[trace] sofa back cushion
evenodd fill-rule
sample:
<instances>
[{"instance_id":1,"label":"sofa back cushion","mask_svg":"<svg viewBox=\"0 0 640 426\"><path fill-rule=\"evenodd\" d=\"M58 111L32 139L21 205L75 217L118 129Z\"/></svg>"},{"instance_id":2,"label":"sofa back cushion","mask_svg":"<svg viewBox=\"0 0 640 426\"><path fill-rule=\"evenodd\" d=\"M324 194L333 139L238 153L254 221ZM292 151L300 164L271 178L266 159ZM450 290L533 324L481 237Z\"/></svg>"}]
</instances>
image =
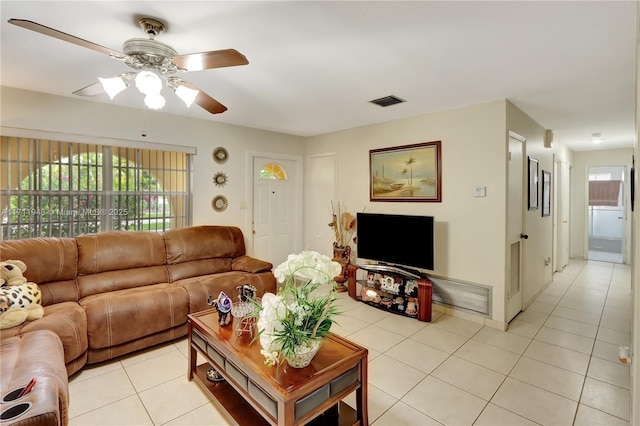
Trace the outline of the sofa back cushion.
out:
<instances>
[{"instance_id":1,"label":"sofa back cushion","mask_svg":"<svg viewBox=\"0 0 640 426\"><path fill-rule=\"evenodd\" d=\"M165 231L163 235L165 240L166 252L170 282L190 277L230 271L232 259L246 254L244 237L240 228L229 226L213 226L203 225Z\"/></svg>"},{"instance_id":2,"label":"sofa back cushion","mask_svg":"<svg viewBox=\"0 0 640 426\"><path fill-rule=\"evenodd\" d=\"M94 234L89 234L76 237L76 241L78 248L78 285L81 298L91 295L111 291L168 282L168 277L165 262L165 248L163 236L159 233L144 231L113 231Z\"/></svg>"},{"instance_id":3,"label":"sofa back cushion","mask_svg":"<svg viewBox=\"0 0 640 426\"><path fill-rule=\"evenodd\" d=\"M57 303L78 300L79 294L75 280L77 268L77 249L75 240L71 238L31 238L19 240L9 240L0 242L0 260L21 260L28 266L24 275L28 280L39 285L42 293L42 304L45 306Z\"/></svg>"}]
</instances>

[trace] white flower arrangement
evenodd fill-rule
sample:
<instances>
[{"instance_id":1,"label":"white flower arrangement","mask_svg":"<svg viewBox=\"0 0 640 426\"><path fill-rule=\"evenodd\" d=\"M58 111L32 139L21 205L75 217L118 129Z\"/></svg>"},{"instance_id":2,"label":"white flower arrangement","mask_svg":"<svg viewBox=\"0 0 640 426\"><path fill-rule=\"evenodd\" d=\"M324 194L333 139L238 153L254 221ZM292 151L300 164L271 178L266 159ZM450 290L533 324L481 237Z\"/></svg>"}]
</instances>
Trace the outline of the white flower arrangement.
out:
<instances>
[{"instance_id":1,"label":"white flower arrangement","mask_svg":"<svg viewBox=\"0 0 640 426\"><path fill-rule=\"evenodd\" d=\"M338 313L335 304L335 283L332 279L341 272L341 265L331 260L328 256L312 251L303 251L302 253L289 255L287 260L275 268L274 275L281 286L277 294L267 293L263 295L257 323L262 348L261 352L265 357L265 364L272 366L281 363L283 359L294 355L313 341L319 341L328 333L333 321L332 317Z\"/></svg>"}]
</instances>

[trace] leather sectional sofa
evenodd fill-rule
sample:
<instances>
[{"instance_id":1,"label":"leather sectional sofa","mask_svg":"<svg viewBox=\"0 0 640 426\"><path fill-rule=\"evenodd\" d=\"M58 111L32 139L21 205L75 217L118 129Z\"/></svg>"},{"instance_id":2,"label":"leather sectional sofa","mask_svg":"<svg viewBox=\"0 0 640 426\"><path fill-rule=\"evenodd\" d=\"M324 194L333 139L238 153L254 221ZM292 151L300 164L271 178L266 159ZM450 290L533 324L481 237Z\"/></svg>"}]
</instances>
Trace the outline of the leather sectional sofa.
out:
<instances>
[{"instance_id":1,"label":"leather sectional sofa","mask_svg":"<svg viewBox=\"0 0 640 426\"><path fill-rule=\"evenodd\" d=\"M37 238L0 242L0 260L19 259L27 264L26 278L39 285L43 295L44 317L0 332L0 340L39 330L50 330L56 333L62 342L66 367L69 377L87 364L97 363L187 335L187 314L208 309L207 298L223 291L235 301L237 285L248 284L255 286L259 295L276 291L276 282L271 270L273 264L246 256L243 234L239 228L224 226L195 226L158 233L150 231L117 231L66 238Z\"/></svg>"}]
</instances>

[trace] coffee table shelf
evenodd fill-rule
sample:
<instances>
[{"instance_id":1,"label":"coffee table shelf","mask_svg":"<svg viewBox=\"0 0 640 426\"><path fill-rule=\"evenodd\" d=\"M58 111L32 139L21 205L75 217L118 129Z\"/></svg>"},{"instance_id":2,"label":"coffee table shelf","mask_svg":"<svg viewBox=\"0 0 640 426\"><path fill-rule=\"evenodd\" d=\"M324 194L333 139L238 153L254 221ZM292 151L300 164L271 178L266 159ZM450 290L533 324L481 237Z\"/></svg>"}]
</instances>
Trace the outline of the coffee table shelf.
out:
<instances>
[{"instance_id":1,"label":"coffee table shelf","mask_svg":"<svg viewBox=\"0 0 640 426\"><path fill-rule=\"evenodd\" d=\"M189 345L189 364L188 379L196 381L208 393L233 423L240 425L326 425L330 424L349 425L368 425L367 406L367 359L368 353L366 349L338 336L329 334L322 347L310 365L302 369L294 369L284 364L278 368L265 366L258 341L253 342L248 336L238 336L234 331L234 323L221 328L217 321L217 314L211 310L189 315L188 327ZM211 365L227 380L220 382L211 382L205 377ZM354 390L356 394L356 410L340 401ZM209 364L196 365L198 352Z\"/></svg>"}]
</instances>

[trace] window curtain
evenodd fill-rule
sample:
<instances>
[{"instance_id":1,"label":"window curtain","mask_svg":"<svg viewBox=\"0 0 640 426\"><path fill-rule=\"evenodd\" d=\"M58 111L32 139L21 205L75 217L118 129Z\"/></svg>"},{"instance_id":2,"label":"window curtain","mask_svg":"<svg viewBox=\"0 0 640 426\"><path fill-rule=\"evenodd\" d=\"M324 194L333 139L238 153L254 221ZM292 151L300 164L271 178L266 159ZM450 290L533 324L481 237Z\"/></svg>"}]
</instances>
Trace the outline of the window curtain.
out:
<instances>
[{"instance_id":1,"label":"window curtain","mask_svg":"<svg viewBox=\"0 0 640 426\"><path fill-rule=\"evenodd\" d=\"M611 180L607 181L589 181L589 206L618 206L619 195L621 182L620 180Z\"/></svg>"}]
</instances>

